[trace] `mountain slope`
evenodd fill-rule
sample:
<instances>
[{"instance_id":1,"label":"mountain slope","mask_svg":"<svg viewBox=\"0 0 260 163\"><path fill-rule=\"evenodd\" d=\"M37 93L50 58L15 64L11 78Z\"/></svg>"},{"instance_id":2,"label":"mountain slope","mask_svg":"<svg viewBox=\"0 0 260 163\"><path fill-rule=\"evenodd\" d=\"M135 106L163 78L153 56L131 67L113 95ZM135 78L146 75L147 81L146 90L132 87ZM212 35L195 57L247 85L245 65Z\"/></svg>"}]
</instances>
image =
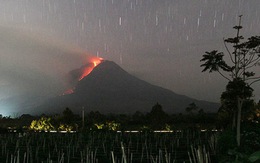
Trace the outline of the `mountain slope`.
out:
<instances>
[{"instance_id":1,"label":"mountain slope","mask_svg":"<svg viewBox=\"0 0 260 163\"><path fill-rule=\"evenodd\" d=\"M61 96L52 99L40 107L42 110L49 112L53 112L54 107L56 112L59 112L63 110L67 107L71 108L76 113L80 113L84 106L85 111L97 110L103 113L133 113L137 111L145 112L149 112L154 104L158 103L161 104L164 110L169 113L174 113L185 112L185 108L191 103L194 102L198 106L208 112L216 112L219 104L196 100L183 95L179 95L169 90L150 84L131 75L113 62L109 61L104 61L93 69L91 73L80 81L78 83L73 94Z\"/></svg>"}]
</instances>

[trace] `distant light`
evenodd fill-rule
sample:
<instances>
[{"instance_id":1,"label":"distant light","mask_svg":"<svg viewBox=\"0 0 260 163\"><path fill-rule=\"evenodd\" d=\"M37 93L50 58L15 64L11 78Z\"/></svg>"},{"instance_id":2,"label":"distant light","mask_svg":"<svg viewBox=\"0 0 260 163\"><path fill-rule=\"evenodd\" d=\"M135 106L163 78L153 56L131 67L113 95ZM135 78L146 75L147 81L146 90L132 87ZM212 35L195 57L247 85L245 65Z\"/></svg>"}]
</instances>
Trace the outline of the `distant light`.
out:
<instances>
[{"instance_id":1,"label":"distant light","mask_svg":"<svg viewBox=\"0 0 260 163\"><path fill-rule=\"evenodd\" d=\"M153 132L157 133L172 133L174 131L172 130L158 130Z\"/></svg>"},{"instance_id":2,"label":"distant light","mask_svg":"<svg viewBox=\"0 0 260 163\"><path fill-rule=\"evenodd\" d=\"M0 114L4 117L6 117L11 116L15 114L15 112L12 112L12 110L13 106L11 104L7 104L5 105L1 105L0 108Z\"/></svg>"},{"instance_id":3,"label":"distant light","mask_svg":"<svg viewBox=\"0 0 260 163\"><path fill-rule=\"evenodd\" d=\"M126 133L138 133L140 131L134 130L132 131L123 131ZM121 132L121 131L120 130L120 132Z\"/></svg>"},{"instance_id":4,"label":"distant light","mask_svg":"<svg viewBox=\"0 0 260 163\"><path fill-rule=\"evenodd\" d=\"M219 130L215 129L210 130L216 132Z\"/></svg>"},{"instance_id":5,"label":"distant light","mask_svg":"<svg viewBox=\"0 0 260 163\"><path fill-rule=\"evenodd\" d=\"M76 133L76 131L58 131L61 133Z\"/></svg>"},{"instance_id":6,"label":"distant light","mask_svg":"<svg viewBox=\"0 0 260 163\"><path fill-rule=\"evenodd\" d=\"M172 130L168 130L170 131L166 130L156 130L152 132L157 133L171 133L175 131ZM127 133L137 133L142 132L144 131L133 130L129 130L128 131L124 131L123 132L124 132ZM117 133L123 133L121 131L117 131Z\"/></svg>"}]
</instances>

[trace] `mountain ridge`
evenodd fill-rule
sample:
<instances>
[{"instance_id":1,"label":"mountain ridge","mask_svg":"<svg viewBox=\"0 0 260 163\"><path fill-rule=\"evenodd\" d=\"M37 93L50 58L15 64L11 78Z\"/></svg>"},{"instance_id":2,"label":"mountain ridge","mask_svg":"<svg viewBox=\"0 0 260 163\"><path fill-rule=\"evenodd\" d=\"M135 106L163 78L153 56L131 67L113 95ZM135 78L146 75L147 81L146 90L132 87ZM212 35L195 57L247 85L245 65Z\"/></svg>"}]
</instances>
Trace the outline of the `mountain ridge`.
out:
<instances>
[{"instance_id":1,"label":"mountain ridge","mask_svg":"<svg viewBox=\"0 0 260 163\"><path fill-rule=\"evenodd\" d=\"M157 86L153 85L130 74L114 62L105 60L95 67L90 74L78 82L75 88L74 93L62 96L55 97L39 107L38 111L42 110L52 112L56 109L55 111L60 112L67 107L71 108L76 113L80 113L83 109L87 111L99 111L103 113L133 113L137 111L145 112L149 112L154 104L158 103L161 104L164 110L169 113L183 113L190 103L194 102L200 108L204 109L205 112L216 112L219 105L215 103L193 99L184 95L177 94L170 90Z\"/></svg>"}]
</instances>

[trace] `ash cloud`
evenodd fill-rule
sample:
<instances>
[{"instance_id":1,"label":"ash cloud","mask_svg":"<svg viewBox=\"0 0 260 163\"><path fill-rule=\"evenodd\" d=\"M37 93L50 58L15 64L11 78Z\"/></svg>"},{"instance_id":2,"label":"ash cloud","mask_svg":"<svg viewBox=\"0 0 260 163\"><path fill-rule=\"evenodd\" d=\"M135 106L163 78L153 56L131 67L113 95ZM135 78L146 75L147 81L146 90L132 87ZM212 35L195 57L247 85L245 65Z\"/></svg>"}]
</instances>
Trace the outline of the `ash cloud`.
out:
<instances>
[{"instance_id":1,"label":"ash cloud","mask_svg":"<svg viewBox=\"0 0 260 163\"><path fill-rule=\"evenodd\" d=\"M49 35L48 33L35 32L24 28L18 28L11 26L6 26L0 25L0 91L0 104L3 100L12 99L12 103L23 103L19 97L29 96L32 97L39 97L43 100L53 96L56 96L69 87L71 83L67 80L66 75L72 70L79 67L87 62L87 58L88 54L79 48ZM0 113L8 110L12 112L19 112L19 110L15 110L15 108L4 108L3 104L0 108ZM24 100L28 102L28 98Z\"/></svg>"}]
</instances>

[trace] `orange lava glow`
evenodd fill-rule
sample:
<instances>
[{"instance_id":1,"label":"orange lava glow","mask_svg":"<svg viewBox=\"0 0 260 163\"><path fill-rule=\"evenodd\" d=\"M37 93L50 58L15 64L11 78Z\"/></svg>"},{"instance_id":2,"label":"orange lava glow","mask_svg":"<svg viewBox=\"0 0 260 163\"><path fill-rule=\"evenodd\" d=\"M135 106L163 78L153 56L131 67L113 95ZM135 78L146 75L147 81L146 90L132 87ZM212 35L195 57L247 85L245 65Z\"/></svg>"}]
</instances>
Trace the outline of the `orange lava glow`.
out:
<instances>
[{"instance_id":1,"label":"orange lava glow","mask_svg":"<svg viewBox=\"0 0 260 163\"><path fill-rule=\"evenodd\" d=\"M86 62L85 65L78 69L77 69L80 74L79 75L78 77L77 75L77 80L79 81L83 79L85 77L90 74L93 69L103 61L103 58L95 57L88 58L90 57L86 58ZM68 89L62 93L62 95L66 95L73 94L75 89L76 88L70 88Z\"/></svg>"},{"instance_id":2,"label":"orange lava glow","mask_svg":"<svg viewBox=\"0 0 260 163\"><path fill-rule=\"evenodd\" d=\"M94 57L96 58L92 58L91 57L90 62L87 66L84 67L83 72L79 78L79 81L83 79L85 77L99 64L100 64L103 59L102 58Z\"/></svg>"},{"instance_id":3,"label":"orange lava glow","mask_svg":"<svg viewBox=\"0 0 260 163\"><path fill-rule=\"evenodd\" d=\"M72 88L71 88L67 90L62 94L65 95L66 95L74 93L74 89Z\"/></svg>"}]
</instances>

